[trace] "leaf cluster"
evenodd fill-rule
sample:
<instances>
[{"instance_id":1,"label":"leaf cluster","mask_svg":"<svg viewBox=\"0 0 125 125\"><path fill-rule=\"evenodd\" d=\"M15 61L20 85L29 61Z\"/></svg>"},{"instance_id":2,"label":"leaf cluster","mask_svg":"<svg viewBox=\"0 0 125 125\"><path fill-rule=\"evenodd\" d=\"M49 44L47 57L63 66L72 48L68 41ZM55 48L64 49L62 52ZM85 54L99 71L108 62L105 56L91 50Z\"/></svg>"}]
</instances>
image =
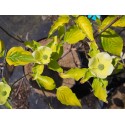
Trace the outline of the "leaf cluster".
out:
<instances>
[{"instance_id":1,"label":"leaf cluster","mask_svg":"<svg viewBox=\"0 0 125 125\"><path fill-rule=\"evenodd\" d=\"M101 39L100 38L100 43L97 43L94 34L94 30L92 22L85 16L69 16L59 16L57 20L53 24L50 29L48 36L48 39L52 39L50 43L44 46L43 46L36 41L27 41L23 44L32 51L26 51L23 47L19 46L10 48L10 49L7 53L6 58L7 64L17 66L21 65L23 66L27 64L32 63L33 64L32 71L31 76L32 74L32 79L36 81L40 87L49 90L56 90L57 99L63 104L68 105L82 107L79 100L69 87L65 86L61 86L57 88L55 81L51 78L47 76L41 75L43 74L45 65L50 69L54 71L59 73L60 77L64 79L71 78L77 81L80 81L81 84L87 84L87 82L92 76L93 78L92 87L94 95L100 100L107 103L107 92L106 88L108 84L107 78L101 78L94 74L92 69L88 66L85 68L72 68L65 72L62 67L58 64L58 60L62 57L63 53L63 45L66 43L73 45L85 42L89 45L89 49L86 53L89 61L91 60L93 64L94 68L99 68L99 70L103 70L104 66L108 66L108 63L103 65L101 64L97 65L101 59L101 56L97 63L96 59L97 55L103 52L109 54L112 59L111 65L116 69L111 73L116 73L123 69L124 65L121 61L123 56L122 57L123 45L123 38L119 35L116 32L112 27L125 27L125 16L121 16L117 21L118 16L110 16L106 17L103 21L99 20L95 21L96 25L98 25L98 30L97 28L98 35ZM9 106L7 102L6 104L11 89L8 84L3 83L5 82L0 82L0 104L5 104ZM1 39L0 44L0 57L4 57L5 48L4 43ZM69 25L71 20L73 21L73 25ZM113 24L111 22L117 20ZM53 34L57 31L56 35ZM100 48L99 44L101 45L101 50ZM98 73L98 69L96 72ZM107 76L108 77L109 73Z\"/></svg>"}]
</instances>

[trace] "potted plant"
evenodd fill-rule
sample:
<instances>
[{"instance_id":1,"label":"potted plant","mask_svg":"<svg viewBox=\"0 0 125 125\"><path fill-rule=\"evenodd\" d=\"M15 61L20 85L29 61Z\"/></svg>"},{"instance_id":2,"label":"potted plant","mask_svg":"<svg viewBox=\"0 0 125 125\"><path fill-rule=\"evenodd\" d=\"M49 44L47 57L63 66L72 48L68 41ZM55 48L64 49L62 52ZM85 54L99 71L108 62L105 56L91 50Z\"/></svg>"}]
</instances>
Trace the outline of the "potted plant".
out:
<instances>
[{"instance_id":1,"label":"potted plant","mask_svg":"<svg viewBox=\"0 0 125 125\"><path fill-rule=\"evenodd\" d=\"M81 108L82 106L79 100L76 95L71 89L72 85L64 84L57 84L59 77L64 83L63 79L73 79L73 84L75 84L74 80L78 81L82 84L90 84L94 95L100 100L108 104L107 97L107 92L106 88L109 84L107 78L113 74L116 74L124 69L124 56L122 51L123 49L123 41L122 37L117 34L111 27L123 27L125 26L124 22L125 16L108 16L102 21L99 19L96 20L94 24L96 24L96 31L94 27L93 29L92 22L85 16L75 16L60 16L52 25L45 43L45 41L38 42L33 40L34 41L28 41L24 42L26 49L22 47L12 47L7 53L6 57L6 62L10 65L18 66L20 65L24 66L26 78L30 81L35 81L40 88L44 88L44 91L49 91L45 93L56 97L60 102L65 105L77 106ZM75 52L71 59L75 60L75 67L65 67L61 64L65 60L59 61L69 54L72 54L74 50L82 51L85 55L86 59L88 63L85 67L81 66L80 58L77 52ZM5 85L6 96L2 94L1 97L5 100L4 102L6 103L11 90L11 89L4 79L1 83L2 87ZM58 77L56 82L53 78L44 72L52 72L52 75L56 73ZM3 44L1 41L1 56L3 56L4 50ZM100 37L101 38L98 43L96 37ZM92 82L89 82L90 78L92 78ZM55 94L50 94L52 90ZM67 46L68 48L67 53L66 50ZM73 58L76 54L75 59Z\"/></svg>"}]
</instances>

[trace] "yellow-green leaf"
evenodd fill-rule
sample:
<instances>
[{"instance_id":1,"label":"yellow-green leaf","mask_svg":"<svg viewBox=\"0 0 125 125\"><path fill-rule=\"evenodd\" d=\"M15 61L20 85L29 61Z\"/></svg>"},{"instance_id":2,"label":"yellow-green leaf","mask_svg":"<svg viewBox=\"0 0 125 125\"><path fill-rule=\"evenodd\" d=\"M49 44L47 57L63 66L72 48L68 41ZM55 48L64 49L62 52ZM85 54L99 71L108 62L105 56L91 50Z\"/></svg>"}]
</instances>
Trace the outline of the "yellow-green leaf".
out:
<instances>
[{"instance_id":1,"label":"yellow-green leaf","mask_svg":"<svg viewBox=\"0 0 125 125\"><path fill-rule=\"evenodd\" d=\"M57 94L56 92L57 98L62 104L66 105L75 106L82 107L80 102L76 96L75 93L73 93L71 89L66 86L62 86L58 88L57 89Z\"/></svg>"},{"instance_id":2,"label":"yellow-green leaf","mask_svg":"<svg viewBox=\"0 0 125 125\"><path fill-rule=\"evenodd\" d=\"M85 83L87 81L92 77L93 77L93 74L89 71L91 70L86 70L86 71L83 77L80 81L80 83Z\"/></svg>"},{"instance_id":3,"label":"yellow-green leaf","mask_svg":"<svg viewBox=\"0 0 125 125\"><path fill-rule=\"evenodd\" d=\"M114 16L109 16L104 19L100 28L101 29L103 29L108 25L115 19L119 16L112 15ZM119 20L112 24L113 27L125 27L125 16L122 16Z\"/></svg>"},{"instance_id":4,"label":"yellow-green leaf","mask_svg":"<svg viewBox=\"0 0 125 125\"><path fill-rule=\"evenodd\" d=\"M5 48L4 42L1 40L0 41L0 57L3 57L4 56Z\"/></svg>"},{"instance_id":5,"label":"yellow-green leaf","mask_svg":"<svg viewBox=\"0 0 125 125\"><path fill-rule=\"evenodd\" d=\"M75 26L70 27L70 29L66 32L64 37L64 41L70 44L74 44L80 41L81 40L83 40L86 36L82 31L82 30L78 28L78 27L74 25Z\"/></svg>"},{"instance_id":6,"label":"yellow-green leaf","mask_svg":"<svg viewBox=\"0 0 125 125\"><path fill-rule=\"evenodd\" d=\"M63 78L72 78L76 80L77 82L80 78L84 77L85 74L88 69L86 68L78 69L80 68L73 68L64 73L60 73L60 76Z\"/></svg>"},{"instance_id":7,"label":"yellow-green leaf","mask_svg":"<svg viewBox=\"0 0 125 125\"><path fill-rule=\"evenodd\" d=\"M49 64L48 63L48 68L54 71L61 72L63 72L63 69L61 68L56 60L51 60Z\"/></svg>"},{"instance_id":8,"label":"yellow-green leaf","mask_svg":"<svg viewBox=\"0 0 125 125\"><path fill-rule=\"evenodd\" d=\"M38 49L38 47L42 46L39 44L41 43L37 43L39 42L32 40L34 41L29 42L29 41L24 42L24 43L26 46L27 47L33 50L34 51Z\"/></svg>"},{"instance_id":9,"label":"yellow-green leaf","mask_svg":"<svg viewBox=\"0 0 125 125\"><path fill-rule=\"evenodd\" d=\"M69 18L70 20L69 16L60 16L54 23L51 28L49 32L49 37L60 27L69 22Z\"/></svg>"},{"instance_id":10,"label":"yellow-green leaf","mask_svg":"<svg viewBox=\"0 0 125 125\"><path fill-rule=\"evenodd\" d=\"M38 76L42 74L44 69L44 65L35 64L32 68L32 70L34 81L37 77Z\"/></svg>"},{"instance_id":11,"label":"yellow-green leaf","mask_svg":"<svg viewBox=\"0 0 125 125\"><path fill-rule=\"evenodd\" d=\"M12 108L11 104L7 101L6 102L4 105L6 108L11 109L12 109Z\"/></svg>"},{"instance_id":12,"label":"yellow-green leaf","mask_svg":"<svg viewBox=\"0 0 125 125\"><path fill-rule=\"evenodd\" d=\"M112 15L114 16L109 16L104 19L100 28L101 29L103 29L108 25L115 19L119 16ZM125 27L125 16L122 16L121 18L111 25L114 27Z\"/></svg>"},{"instance_id":13,"label":"yellow-green leaf","mask_svg":"<svg viewBox=\"0 0 125 125\"><path fill-rule=\"evenodd\" d=\"M21 47L12 47L8 52L6 58L7 63L10 65L18 66L19 65L26 65L27 64L35 61L31 53L30 52L25 50Z\"/></svg>"},{"instance_id":14,"label":"yellow-green leaf","mask_svg":"<svg viewBox=\"0 0 125 125\"><path fill-rule=\"evenodd\" d=\"M65 26L61 26L58 30L58 37L61 41L64 36L66 30Z\"/></svg>"},{"instance_id":15,"label":"yellow-green leaf","mask_svg":"<svg viewBox=\"0 0 125 125\"><path fill-rule=\"evenodd\" d=\"M97 29L98 28L100 27L102 23L100 19L98 17L96 20Z\"/></svg>"},{"instance_id":16,"label":"yellow-green leaf","mask_svg":"<svg viewBox=\"0 0 125 125\"><path fill-rule=\"evenodd\" d=\"M63 47L62 43L59 43L58 39L57 41L57 37L56 35L53 39L53 41L48 44L47 47L51 48L52 49L52 53L51 57L53 60L57 60L58 59L62 56L63 52Z\"/></svg>"},{"instance_id":17,"label":"yellow-green leaf","mask_svg":"<svg viewBox=\"0 0 125 125\"><path fill-rule=\"evenodd\" d=\"M76 18L76 23L83 32L85 35L86 33L87 38L91 41L94 41L93 31L91 23L88 18L84 16L80 16L80 18L79 16L77 20Z\"/></svg>"},{"instance_id":18,"label":"yellow-green leaf","mask_svg":"<svg viewBox=\"0 0 125 125\"><path fill-rule=\"evenodd\" d=\"M100 52L97 45L95 41L90 42L88 43L90 48L89 51L88 55L91 57L93 57Z\"/></svg>"},{"instance_id":19,"label":"yellow-green leaf","mask_svg":"<svg viewBox=\"0 0 125 125\"><path fill-rule=\"evenodd\" d=\"M115 22L112 26L117 27L125 27L125 16L122 16L119 20Z\"/></svg>"},{"instance_id":20,"label":"yellow-green leaf","mask_svg":"<svg viewBox=\"0 0 125 125\"><path fill-rule=\"evenodd\" d=\"M57 36L54 36L53 39L53 41L47 44L47 48L48 47L52 49L52 52L56 52L57 47L58 43Z\"/></svg>"},{"instance_id":21,"label":"yellow-green leaf","mask_svg":"<svg viewBox=\"0 0 125 125\"><path fill-rule=\"evenodd\" d=\"M112 15L114 16L109 16L104 19L100 28L101 29L103 29L108 25L116 18L118 17L116 16Z\"/></svg>"},{"instance_id":22,"label":"yellow-green leaf","mask_svg":"<svg viewBox=\"0 0 125 125\"><path fill-rule=\"evenodd\" d=\"M107 103L107 95L106 86L108 85L108 81L106 80L98 79L96 78L93 80L92 87L94 91L94 95L100 100Z\"/></svg>"},{"instance_id":23,"label":"yellow-green leaf","mask_svg":"<svg viewBox=\"0 0 125 125\"><path fill-rule=\"evenodd\" d=\"M114 55L114 59L113 57L112 63L114 67L117 66L117 65L121 59L120 57L115 57Z\"/></svg>"},{"instance_id":24,"label":"yellow-green leaf","mask_svg":"<svg viewBox=\"0 0 125 125\"><path fill-rule=\"evenodd\" d=\"M56 85L53 79L47 76L43 76L39 75L40 76L37 76L36 80L39 85L43 87L47 90L51 90L55 89Z\"/></svg>"},{"instance_id":25,"label":"yellow-green leaf","mask_svg":"<svg viewBox=\"0 0 125 125\"><path fill-rule=\"evenodd\" d=\"M116 67L113 73L116 74L122 71L123 69L124 71L124 64L119 62Z\"/></svg>"},{"instance_id":26,"label":"yellow-green leaf","mask_svg":"<svg viewBox=\"0 0 125 125\"><path fill-rule=\"evenodd\" d=\"M115 31L109 28L106 30L106 31L101 34L101 41L103 49L108 52L115 55L120 56L123 48L123 41L122 37L118 35Z\"/></svg>"},{"instance_id":27,"label":"yellow-green leaf","mask_svg":"<svg viewBox=\"0 0 125 125\"><path fill-rule=\"evenodd\" d=\"M0 105L4 105L7 101L8 98L10 94L11 89L9 85L4 83L5 82L0 82Z\"/></svg>"}]
</instances>

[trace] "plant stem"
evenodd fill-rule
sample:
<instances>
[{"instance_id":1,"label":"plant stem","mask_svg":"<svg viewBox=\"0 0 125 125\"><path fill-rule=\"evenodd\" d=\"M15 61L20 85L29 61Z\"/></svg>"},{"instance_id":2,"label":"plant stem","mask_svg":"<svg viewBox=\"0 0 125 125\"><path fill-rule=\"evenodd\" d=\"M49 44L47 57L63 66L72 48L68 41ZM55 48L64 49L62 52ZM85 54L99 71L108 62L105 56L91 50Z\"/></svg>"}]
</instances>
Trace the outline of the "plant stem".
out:
<instances>
[{"instance_id":1,"label":"plant stem","mask_svg":"<svg viewBox=\"0 0 125 125\"><path fill-rule=\"evenodd\" d=\"M103 30L100 30L102 31L98 33L97 36L95 34L95 38L96 37L109 28L111 26L123 16L122 14L121 16L117 16L111 23L110 21L110 25L109 23Z\"/></svg>"},{"instance_id":2,"label":"plant stem","mask_svg":"<svg viewBox=\"0 0 125 125\"><path fill-rule=\"evenodd\" d=\"M24 41L18 39L9 33L1 26L0 25L0 29L6 33L7 35L11 37L17 41L21 43L24 43Z\"/></svg>"}]
</instances>

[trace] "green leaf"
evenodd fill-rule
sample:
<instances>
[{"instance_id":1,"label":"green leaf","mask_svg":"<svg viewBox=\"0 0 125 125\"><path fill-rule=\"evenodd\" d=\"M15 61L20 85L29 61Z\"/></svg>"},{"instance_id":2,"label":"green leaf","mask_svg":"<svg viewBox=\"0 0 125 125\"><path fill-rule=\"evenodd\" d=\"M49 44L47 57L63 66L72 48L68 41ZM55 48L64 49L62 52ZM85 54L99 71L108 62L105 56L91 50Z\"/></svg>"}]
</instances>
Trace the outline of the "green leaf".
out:
<instances>
[{"instance_id":1,"label":"green leaf","mask_svg":"<svg viewBox=\"0 0 125 125\"><path fill-rule=\"evenodd\" d=\"M112 15L114 16L109 16L104 19L100 28L101 29L103 29L108 25L115 19L119 16ZM122 16L119 20L112 24L113 27L125 27L125 16Z\"/></svg>"},{"instance_id":2,"label":"green leaf","mask_svg":"<svg viewBox=\"0 0 125 125\"><path fill-rule=\"evenodd\" d=\"M124 71L124 64L119 62L116 67L113 73L116 74L122 71L123 69Z\"/></svg>"},{"instance_id":3,"label":"green leaf","mask_svg":"<svg viewBox=\"0 0 125 125\"><path fill-rule=\"evenodd\" d=\"M33 50L34 51L38 49L38 47L42 46L40 45L41 44L37 42L33 40L34 41L29 42L29 41L24 42L24 43L26 46L27 47Z\"/></svg>"},{"instance_id":4,"label":"green leaf","mask_svg":"<svg viewBox=\"0 0 125 125\"><path fill-rule=\"evenodd\" d=\"M78 27L74 25L75 26L70 27L70 28L66 33L64 37L64 41L70 44L74 44L80 41L81 40L83 40L86 36L82 31L82 30L78 28Z\"/></svg>"},{"instance_id":5,"label":"green leaf","mask_svg":"<svg viewBox=\"0 0 125 125\"><path fill-rule=\"evenodd\" d=\"M97 18L96 21L97 26L100 27L102 23L100 19Z\"/></svg>"},{"instance_id":6,"label":"green leaf","mask_svg":"<svg viewBox=\"0 0 125 125\"><path fill-rule=\"evenodd\" d=\"M11 89L9 85L3 82L0 82L0 105L4 105L6 103L8 98L10 94Z\"/></svg>"},{"instance_id":7,"label":"green leaf","mask_svg":"<svg viewBox=\"0 0 125 125\"><path fill-rule=\"evenodd\" d=\"M83 32L85 35L86 33L87 38L91 41L94 41L93 31L92 28L91 23L87 17L83 16L79 16L77 20L76 19L76 23Z\"/></svg>"},{"instance_id":8,"label":"green leaf","mask_svg":"<svg viewBox=\"0 0 125 125\"><path fill-rule=\"evenodd\" d=\"M58 88L57 89L57 94L56 92L57 98L61 103L66 105L75 106L82 107L79 100L78 99L75 94L76 93L73 93L71 89L66 86L62 86Z\"/></svg>"},{"instance_id":9,"label":"green leaf","mask_svg":"<svg viewBox=\"0 0 125 125\"><path fill-rule=\"evenodd\" d=\"M64 73L60 73L60 76L63 78L72 78L76 80L77 82L80 78L84 77L85 74L88 69L86 68L78 69L80 68L73 68Z\"/></svg>"},{"instance_id":10,"label":"green leaf","mask_svg":"<svg viewBox=\"0 0 125 125\"><path fill-rule=\"evenodd\" d=\"M120 56L123 48L123 40L115 31L111 29L107 29L106 31L101 34L101 41L103 49L108 52L115 55Z\"/></svg>"},{"instance_id":11,"label":"green leaf","mask_svg":"<svg viewBox=\"0 0 125 125\"><path fill-rule=\"evenodd\" d=\"M107 93L106 88L108 84L108 81L106 80L98 79L96 78L93 80L92 87L94 91L94 95L100 100L107 103L107 98L106 100L107 96Z\"/></svg>"},{"instance_id":12,"label":"green leaf","mask_svg":"<svg viewBox=\"0 0 125 125\"><path fill-rule=\"evenodd\" d=\"M5 77L3 77L2 80L3 83L8 84L5 79Z\"/></svg>"},{"instance_id":13,"label":"green leaf","mask_svg":"<svg viewBox=\"0 0 125 125\"><path fill-rule=\"evenodd\" d=\"M105 79L99 79L102 84L102 86L105 90L108 84L108 81Z\"/></svg>"},{"instance_id":14,"label":"green leaf","mask_svg":"<svg viewBox=\"0 0 125 125\"><path fill-rule=\"evenodd\" d=\"M36 61L36 63L41 64L48 64L50 61L51 56L52 52L52 49L48 47L44 46L40 46L37 50L32 53L33 56Z\"/></svg>"},{"instance_id":15,"label":"green leaf","mask_svg":"<svg viewBox=\"0 0 125 125\"><path fill-rule=\"evenodd\" d=\"M18 66L19 65L25 65L32 62L36 62L35 61L32 55L29 51L25 51L22 47L12 47L8 52L6 58L7 63L10 65Z\"/></svg>"},{"instance_id":16,"label":"green leaf","mask_svg":"<svg viewBox=\"0 0 125 125\"><path fill-rule=\"evenodd\" d=\"M57 60L62 56L63 52L63 46L60 42L60 44L58 44L56 50L57 48L56 52L53 52L51 58L51 59L56 60Z\"/></svg>"},{"instance_id":17,"label":"green leaf","mask_svg":"<svg viewBox=\"0 0 125 125\"><path fill-rule=\"evenodd\" d=\"M4 56L5 48L4 42L1 40L0 41L0 57L3 57Z\"/></svg>"},{"instance_id":18,"label":"green leaf","mask_svg":"<svg viewBox=\"0 0 125 125\"><path fill-rule=\"evenodd\" d=\"M59 65L56 60L51 60L49 64L48 63L48 68L54 71L61 72L63 72L63 70Z\"/></svg>"},{"instance_id":19,"label":"green leaf","mask_svg":"<svg viewBox=\"0 0 125 125\"><path fill-rule=\"evenodd\" d=\"M90 70L87 70L84 75L82 79L81 78L80 83L85 83L87 81L92 77L94 77L92 73L91 74Z\"/></svg>"},{"instance_id":20,"label":"green leaf","mask_svg":"<svg viewBox=\"0 0 125 125\"><path fill-rule=\"evenodd\" d=\"M62 56L63 52L63 47L62 43L59 43L57 39L57 36L55 36L52 42L51 42L46 46L52 49L52 52L51 59L56 60L60 58Z\"/></svg>"},{"instance_id":21,"label":"green leaf","mask_svg":"<svg viewBox=\"0 0 125 125\"><path fill-rule=\"evenodd\" d=\"M70 20L69 16L60 16L54 23L51 27L50 31L49 32L49 37L60 27L69 22L69 18Z\"/></svg>"},{"instance_id":22,"label":"green leaf","mask_svg":"<svg viewBox=\"0 0 125 125\"><path fill-rule=\"evenodd\" d=\"M52 49L52 52L56 52L58 43L57 36L54 36L53 39L53 41L47 44L47 48L48 47Z\"/></svg>"},{"instance_id":23,"label":"green leaf","mask_svg":"<svg viewBox=\"0 0 125 125\"><path fill-rule=\"evenodd\" d=\"M115 27L125 27L125 16L122 16L122 17L111 26Z\"/></svg>"},{"instance_id":24,"label":"green leaf","mask_svg":"<svg viewBox=\"0 0 125 125\"><path fill-rule=\"evenodd\" d=\"M112 15L114 16L109 16L105 18L102 22L102 24L100 28L101 29L103 29L108 25L116 18L118 17L116 16Z\"/></svg>"},{"instance_id":25,"label":"green leaf","mask_svg":"<svg viewBox=\"0 0 125 125\"><path fill-rule=\"evenodd\" d=\"M61 26L58 30L58 36L60 39L61 40L65 34L65 29L66 31L65 26Z\"/></svg>"},{"instance_id":26,"label":"green leaf","mask_svg":"<svg viewBox=\"0 0 125 125\"><path fill-rule=\"evenodd\" d=\"M38 76L42 74L44 69L44 65L35 64L32 68L32 70L34 81L37 77Z\"/></svg>"},{"instance_id":27,"label":"green leaf","mask_svg":"<svg viewBox=\"0 0 125 125\"><path fill-rule=\"evenodd\" d=\"M93 57L100 52L97 45L95 41L90 42L88 43L90 48L89 51L88 55L91 57Z\"/></svg>"},{"instance_id":28,"label":"green leaf","mask_svg":"<svg viewBox=\"0 0 125 125\"><path fill-rule=\"evenodd\" d=\"M54 80L51 78L47 76L43 76L39 75L40 76L37 76L36 80L39 85L43 87L47 90L51 90L55 89L56 86Z\"/></svg>"},{"instance_id":29,"label":"green leaf","mask_svg":"<svg viewBox=\"0 0 125 125\"><path fill-rule=\"evenodd\" d=\"M7 101L6 102L4 105L6 108L11 109L12 109L12 108L11 104Z\"/></svg>"},{"instance_id":30,"label":"green leaf","mask_svg":"<svg viewBox=\"0 0 125 125\"><path fill-rule=\"evenodd\" d=\"M112 61L113 66L115 67L121 59L122 58L117 57L114 57Z\"/></svg>"}]
</instances>

